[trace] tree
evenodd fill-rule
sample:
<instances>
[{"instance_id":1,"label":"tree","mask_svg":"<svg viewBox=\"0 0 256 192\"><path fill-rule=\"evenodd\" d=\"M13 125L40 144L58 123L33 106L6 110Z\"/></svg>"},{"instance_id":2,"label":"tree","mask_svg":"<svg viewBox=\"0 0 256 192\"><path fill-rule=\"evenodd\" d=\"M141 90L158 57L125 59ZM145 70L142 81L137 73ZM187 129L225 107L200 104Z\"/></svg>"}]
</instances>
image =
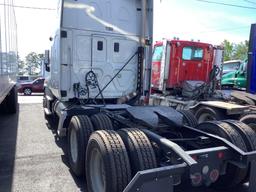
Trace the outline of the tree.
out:
<instances>
[{"instance_id":1,"label":"tree","mask_svg":"<svg viewBox=\"0 0 256 192\"><path fill-rule=\"evenodd\" d=\"M18 55L17 61L18 63L18 75L25 75L26 73L26 65L24 61L22 60L21 59Z\"/></svg>"},{"instance_id":2,"label":"tree","mask_svg":"<svg viewBox=\"0 0 256 192\"><path fill-rule=\"evenodd\" d=\"M247 59L249 43L247 40L243 42L237 44L229 42L228 40L224 40L222 43L222 46L224 46L224 61L239 59L237 60L243 60Z\"/></svg>"},{"instance_id":3,"label":"tree","mask_svg":"<svg viewBox=\"0 0 256 192\"><path fill-rule=\"evenodd\" d=\"M43 57L43 54L38 54L34 52L32 52L28 54L25 58L26 71L28 71L28 74L31 75L38 75L40 73L41 65Z\"/></svg>"},{"instance_id":4,"label":"tree","mask_svg":"<svg viewBox=\"0 0 256 192\"><path fill-rule=\"evenodd\" d=\"M234 59L238 59L243 60L247 59L248 53L249 41L245 40L247 41L242 42L238 44L236 44L234 52Z\"/></svg>"},{"instance_id":5,"label":"tree","mask_svg":"<svg viewBox=\"0 0 256 192\"><path fill-rule=\"evenodd\" d=\"M224 48L224 61L232 60L233 59L234 47L234 43L229 42L228 40L224 40L222 44L222 45Z\"/></svg>"}]
</instances>

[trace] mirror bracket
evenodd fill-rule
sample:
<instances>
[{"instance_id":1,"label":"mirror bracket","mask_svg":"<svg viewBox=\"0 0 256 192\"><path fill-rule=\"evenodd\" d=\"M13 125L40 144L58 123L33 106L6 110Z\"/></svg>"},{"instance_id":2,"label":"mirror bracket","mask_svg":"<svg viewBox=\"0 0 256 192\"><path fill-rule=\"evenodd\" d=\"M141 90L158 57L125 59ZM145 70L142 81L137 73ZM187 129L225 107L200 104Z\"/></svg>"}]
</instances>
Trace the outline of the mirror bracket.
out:
<instances>
[{"instance_id":1,"label":"mirror bracket","mask_svg":"<svg viewBox=\"0 0 256 192\"><path fill-rule=\"evenodd\" d=\"M49 50L45 50L45 54L44 59L45 70L48 72L50 72L50 51Z\"/></svg>"}]
</instances>

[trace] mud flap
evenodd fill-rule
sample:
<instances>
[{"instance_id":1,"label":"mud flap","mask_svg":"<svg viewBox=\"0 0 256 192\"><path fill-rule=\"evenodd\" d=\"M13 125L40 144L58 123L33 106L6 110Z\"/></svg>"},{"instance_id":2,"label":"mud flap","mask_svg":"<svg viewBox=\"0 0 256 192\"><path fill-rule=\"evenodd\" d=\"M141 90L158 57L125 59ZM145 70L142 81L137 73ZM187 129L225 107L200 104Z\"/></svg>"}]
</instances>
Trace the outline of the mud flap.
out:
<instances>
[{"instance_id":1,"label":"mud flap","mask_svg":"<svg viewBox=\"0 0 256 192\"><path fill-rule=\"evenodd\" d=\"M256 192L256 178L255 180L256 176L256 160L253 160L253 162L252 160L250 164L251 168L250 173L249 188L248 192Z\"/></svg>"},{"instance_id":2,"label":"mud flap","mask_svg":"<svg viewBox=\"0 0 256 192\"><path fill-rule=\"evenodd\" d=\"M180 183L180 179L181 175L185 172L185 168L188 166L184 163L182 164L176 165L158 168L142 171L138 172L131 181L128 185L123 192L133 192L137 191L142 192L153 192L157 191L166 192L174 192L174 185L176 185Z\"/></svg>"}]
</instances>

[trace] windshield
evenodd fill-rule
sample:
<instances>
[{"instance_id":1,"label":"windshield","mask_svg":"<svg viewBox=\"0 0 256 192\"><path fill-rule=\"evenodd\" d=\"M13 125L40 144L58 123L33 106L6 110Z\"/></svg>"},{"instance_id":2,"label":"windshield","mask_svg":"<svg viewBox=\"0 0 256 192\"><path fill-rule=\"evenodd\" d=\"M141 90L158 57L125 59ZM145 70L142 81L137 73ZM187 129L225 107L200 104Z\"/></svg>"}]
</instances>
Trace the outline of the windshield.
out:
<instances>
[{"instance_id":1,"label":"windshield","mask_svg":"<svg viewBox=\"0 0 256 192\"><path fill-rule=\"evenodd\" d=\"M153 62L161 61L163 52L163 46L156 46L154 50L153 56L152 61L153 59Z\"/></svg>"},{"instance_id":2,"label":"windshield","mask_svg":"<svg viewBox=\"0 0 256 192\"><path fill-rule=\"evenodd\" d=\"M235 62L231 63L224 63L223 66L223 70L235 70L239 69L240 65L240 62Z\"/></svg>"}]
</instances>

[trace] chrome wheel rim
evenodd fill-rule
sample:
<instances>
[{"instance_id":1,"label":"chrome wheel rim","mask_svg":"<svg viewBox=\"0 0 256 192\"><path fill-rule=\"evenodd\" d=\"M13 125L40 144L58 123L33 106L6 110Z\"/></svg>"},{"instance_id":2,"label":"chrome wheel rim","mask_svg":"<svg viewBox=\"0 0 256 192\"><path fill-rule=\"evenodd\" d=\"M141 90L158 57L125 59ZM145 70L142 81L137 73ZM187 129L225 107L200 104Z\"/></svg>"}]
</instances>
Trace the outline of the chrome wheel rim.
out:
<instances>
[{"instance_id":1,"label":"chrome wheel rim","mask_svg":"<svg viewBox=\"0 0 256 192\"><path fill-rule=\"evenodd\" d=\"M31 90L29 89L25 89L24 92L26 95L30 95L31 94Z\"/></svg>"},{"instance_id":2,"label":"chrome wheel rim","mask_svg":"<svg viewBox=\"0 0 256 192\"><path fill-rule=\"evenodd\" d=\"M76 133L74 129L71 129L70 140L70 150L73 163L74 162L76 162L78 158L78 151L77 147L78 147L77 141L77 137Z\"/></svg>"},{"instance_id":3,"label":"chrome wheel rim","mask_svg":"<svg viewBox=\"0 0 256 192\"><path fill-rule=\"evenodd\" d=\"M93 192L98 192L102 191L102 192L106 191L106 179L104 166L102 156L98 149L93 149L92 154L91 152L91 157L89 166L90 172L90 178L92 189Z\"/></svg>"}]
</instances>

